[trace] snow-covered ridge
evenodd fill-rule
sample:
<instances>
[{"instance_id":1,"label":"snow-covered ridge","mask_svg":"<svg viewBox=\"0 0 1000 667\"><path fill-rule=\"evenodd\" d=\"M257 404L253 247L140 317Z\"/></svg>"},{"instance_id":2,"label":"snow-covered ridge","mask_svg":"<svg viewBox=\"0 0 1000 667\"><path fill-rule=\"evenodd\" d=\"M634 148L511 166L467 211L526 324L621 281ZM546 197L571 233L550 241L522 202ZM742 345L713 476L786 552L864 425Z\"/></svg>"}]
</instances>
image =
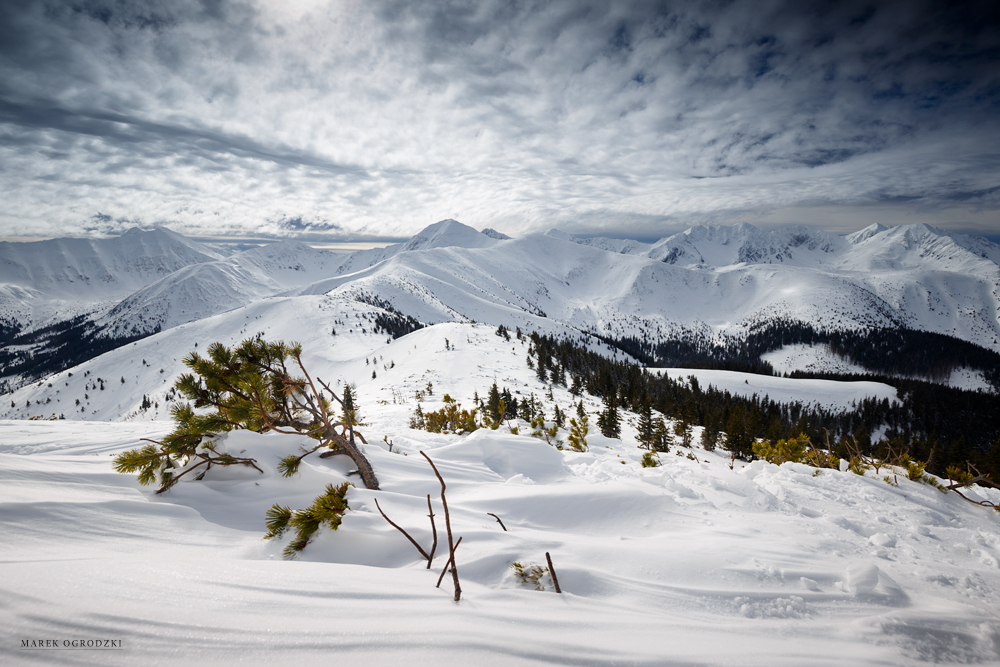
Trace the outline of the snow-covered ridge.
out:
<instances>
[{"instance_id":1,"label":"snow-covered ridge","mask_svg":"<svg viewBox=\"0 0 1000 667\"><path fill-rule=\"evenodd\" d=\"M807 322L820 331L848 331L874 327L906 327L947 335L1000 351L1000 248L988 242L919 225L888 228L874 226L845 238L800 226L767 231L748 225L695 227L652 244L601 238L581 239L556 231L510 239L477 231L452 219L433 224L405 243L339 256L293 242L278 243L221 257L211 249L164 230L131 233L105 242L49 242L48 248L85 248L68 264L83 272L87 257L105 256L93 277L72 282L80 296L58 297L60 260L28 261L41 247L26 243L21 266L35 266L42 283L36 287L25 270L7 267L12 282L0 285L0 317L23 327L89 312L106 336L140 335L221 314L267 298L333 294L345 299L374 294L395 309L426 323L471 320L537 330L540 319L613 338L632 337L660 340L697 332L708 339L741 335L763 322Z\"/></svg>"},{"instance_id":2,"label":"snow-covered ridge","mask_svg":"<svg viewBox=\"0 0 1000 667\"><path fill-rule=\"evenodd\" d=\"M65 238L25 243L0 242L0 315L11 315L22 328L42 325L91 311L120 299L183 268L220 259L220 254L210 247L163 228L145 232L134 227L118 238L100 239Z\"/></svg>"},{"instance_id":3,"label":"snow-covered ridge","mask_svg":"<svg viewBox=\"0 0 1000 667\"><path fill-rule=\"evenodd\" d=\"M327 664L334 653L340 661L424 665L619 664L822 665L996 664L1000 657L1000 546L994 513L899 474L896 487L875 475L731 460L726 452L672 446L655 468L641 468L634 414L624 414L621 439L604 438L592 425L586 452L561 451L525 433L482 429L470 435L433 434L406 428L419 390L434 383L422 409L440 410L445 392L466 407L494 381L523 398L549 391L525 364L527 342L495 336L495 327L447 322L390 342L370 331L370 305L324 296L276 299L173 328L92 361L43 389L65 403L89 393L87 411L146 394L156 406L130 415L130 422L0 421L0 518L5 627L12 637L64 639L103 637L124 640L122 652L74 651L80 665L185 664ZM368 442L365 451L381 481L377 493L361 487L344 457L307 457L292 479L277 474L277 462L310 442L302 436L238 431L222 437L219 448L255 458L261 469L213 467L200 481L188 476L162 496L113 470L110 456L169 433L165 407L163 389L174 380L171 361L188 351L191 339L229 343L259 332L302 341L309 371L334 385L353 380ZM356 483L346 496L350 508L336 533L323 526L295 562L280 557L291 536L263 541L265 512L274 504L306 508L327 484ZM440 486L420 452L432 457L444 477L463 594L455 605L449 580L434 588L445 557ZM379 513L378 506L426 548L431 542L426 495L433 500L439 540L433 569ZM563 592L555 595L548 576L542 592L520 582L511 564L545 564L549 552ZM577 402L564 387L555 386L545 412ZM1000 490L973 488L969 496L1000 503ZM592 421L601 404L591 396L581 397ZM21 662L18 644L0 649Z\"/></svg>"}]
</instances>

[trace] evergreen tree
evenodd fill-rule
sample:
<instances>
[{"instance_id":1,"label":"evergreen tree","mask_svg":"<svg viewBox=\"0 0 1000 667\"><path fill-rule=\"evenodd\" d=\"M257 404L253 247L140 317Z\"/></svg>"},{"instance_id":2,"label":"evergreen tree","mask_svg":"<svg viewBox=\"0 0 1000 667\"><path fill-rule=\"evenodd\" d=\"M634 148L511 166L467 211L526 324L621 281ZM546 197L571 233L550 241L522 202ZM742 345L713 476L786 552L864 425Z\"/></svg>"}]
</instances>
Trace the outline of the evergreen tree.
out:
<instances>
[{"instance_id":1,"label":"evergreen tree","mask_svg":"<svg viewBox=\"0 0 1000 667\"><path fill-rule=\"evenodd\" d=\"M669 452L670 436L665 422L662 417L655 420L653 438L653 448L658 452Z\"/></svg>"},{"instance_id":2,"label":"evergreen tree","mask_svg":"<svg viewBox=\"0 0 1000 667\"><path fill-rule=\"evenodd\" d=\"M486 409L486 412L491 421L495 423L501 421L503 416L500 411L501 396L496 382L494 382L488 394Z\"/></svg>"},{"instance_id":3,"label":"evergreen tree","mask_svg":"<svg viewBox=\"0 0 1000 667\"><path fill-rule=\"evenodd\" d=\"M213 465L245 465L260 470L253 459L238 457L218 450L215 440L219 434L236 429L306 434L320 443L300 456L289 456L282 460L279 469L285 476L294 474L302 458L324 447L351 457L369 489L378 489L378 482L370 463L355 443L355 436L365 441L349 421L334 423L330 413L332 399L343 405L343 399L318 378L313 382L301 361L301 348L298 344L269 343L259 338L246 340L233 350L215 342L209 346L207 358L192 353L182 361L194 374L183 374L174 385L181 395L194 403L175 404L170 409L176 427L161 441L119 454L113 462L120 473L137 473L140 484L160 483L162 493L189 472L196 472L200 476ZM305 378L293 377L288 367L288 361L294 362Z\"/></svg>"},{"instance_id":4,"label":"evergreen tree","mask_svg":"<svg viewBox=\"0 0 1000 667\"><path fill-rule=\"evenodd\" d=\"M686 448L691 448L691 443L692 427L682 419L679 419L674 422L674 429L673 427L675 443Z\"/></svg>"},{"instance_id":5,"label":"evergreen tree","mask_svg":"<svg viewBox=\"0 0 1000 667\"><path fill-rule=\"evenodd\" d=\"M620 438L621 433L620 420L615 392L611 390L604 398L605 410L600 413L598 417L598 426L603 436L610 438Z\"/></svg>"},{"instance_id":6,"label":"evergreen tree","mask_svg":"<svg viewBox=\"0 0 1000 667\"><path fill-rule=\"evenodd\" d=\"M640 446L649 449L653 449L655 438L655 425L651 407L647 400L642 406L639 413L638 430L637 438Z\"/></svg>"},{"instance_id":7,"label":"evergreen tree","mask_svg":"<svg viewBox=\"0 0 1000 667\"><path fill-rule=\"evenodd\" d=\"M518 416L522 420L531 423L533 417L531 408L531 404L529 400L522 400L519 405Z\"/></svg>"},{"instance_id":8,"label":"evergreen tree","mask_svg":"<svg viewBox=\"0 0 1000 667\"><path fill-rule=\"evenodd\" d=\"M410 420L409 425L411 429L425 430L426 426L425 417L421 405L418 403L413 416Z\"/></svg>"},{"instance_id":9,"label":"evergreen tree","mask_svg":"<svg viewBox=\"0 0 1000 667\"><path fill-rule=\"evenodd\" d=\"M356 426L361 424L361 419L358 408L355 403L352 388L350 384L345 383L343 393L342 403L343 407L342 414L342 420L352 426Z\"/></svg>"},{"instance_id":10,"label":"evergreen tree","mask_svg":"<svg viewBox=\"0 0 1000 667\"><path fill-rule=\"evenodd\" d=\"M505 387L501 392L500 396L504 403L506 409L503 418L508 420L517 418L518 414L517 412L518 408L517 402L510 393L509 389Z\"/></svg>"},{"instance_id":11,"label":"evergreen tree","mask_svg":"<svg viewBox=\"0 0 1000 667\"><path fill-rule=\"evenodd\" d=\"M711 425L707 425L703 428L700 444L707 451L714 451L716 447L719 435L716 429Z\"/></svg>"}]
</instances>

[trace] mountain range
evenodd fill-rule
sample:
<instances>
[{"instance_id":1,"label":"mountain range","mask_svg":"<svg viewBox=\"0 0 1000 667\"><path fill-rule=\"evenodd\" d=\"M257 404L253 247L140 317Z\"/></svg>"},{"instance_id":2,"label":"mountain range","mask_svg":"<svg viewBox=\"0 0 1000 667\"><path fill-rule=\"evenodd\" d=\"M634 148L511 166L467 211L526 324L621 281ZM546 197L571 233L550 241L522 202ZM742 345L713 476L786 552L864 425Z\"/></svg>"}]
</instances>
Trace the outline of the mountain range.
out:
<instances>
[{"instance_id":1,"label":"mountain range","mask_svg":"<svg viewBox=\"0 0 1000 667\"><path fill-rule=\"evenodd\" d=\"M935 337L923 346L962 346L960 365L975 386L990 386L984 375L1000 345L1000 245L920 224L887 228L877 224L845 237L801 226L764 230L745 223L733 226L697 226L652 243L606 238L579 238L557 230L513 238L492 230L477 231L452 219L431 225L405 243L342 255L288 240L237 252L189 239L166 229L130 230L117 239L60 239L31 243L0 243L0 389L12 390L112 349L189 324L267 303L312 304L319 295L328 303L347 304L367 318L410 318L424 324L474 321L602 341L652 364L666 365L677 345L688 351L678 359L760 361L764 351L773 365L789 372L801 356L780 356L798 344L820 342L818 354L835 360L840 338L889 331L917 332ZM745 348L754 335L768 339L765 348Z\"/></svg>"}]
</instances>

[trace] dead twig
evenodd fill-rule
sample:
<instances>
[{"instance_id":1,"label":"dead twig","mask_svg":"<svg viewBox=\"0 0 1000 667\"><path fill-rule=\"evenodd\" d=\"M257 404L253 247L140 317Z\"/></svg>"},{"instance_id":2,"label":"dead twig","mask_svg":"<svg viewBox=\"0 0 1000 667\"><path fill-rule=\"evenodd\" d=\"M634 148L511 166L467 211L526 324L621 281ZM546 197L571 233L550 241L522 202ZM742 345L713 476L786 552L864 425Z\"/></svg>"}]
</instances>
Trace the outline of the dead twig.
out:
<instances>
[{"instance_id":1,"label":"dead twig","mask_svg":"<svg viewBox=\"0 0 1000 667\"><path fill-rule=\"evenodd\" d=\"M429 555L427 569L431 569L431 564L435 553L438 542L437 532L434 520L434 515L431 504L430 494L427 494L427 501L429 513L429 518L431 523L433 539L432 547Z\"/></svg>"},{"instance_id":2,"label":"dead twig","mask_svg":"<svg viewBox=\"0 0 1000 667\"><path fill-rule=\"evenodd\" d=\"M420 454L428 461L439 481L441 485L441 499L445 514L446 531L448 538L450 556L451 568L455 590L455 601L458 602L461 596L461 588L457 571L457 567L454 561L454 553L457 545L453 540L453 534L450 522L450 514L445 495L446 485L441 475L433 462L425 452L420 451Z\"/></svg>"},{"instance_id":3,"label":"dead twig","mask_svg":"<svg viewBox=\"0 0 1000 667\"><path fill-rule=\"evenodd\" d=\"M506 533L508 531L507 530L501 519L495 514L493 513L486 513L489 515L494 517L501 526Z\"/></svg>"},{"instance_id":4,"label":"dead twig","mask_svg":"<svg viewBox=\"0 0 1000 667\"><path fill-rule=\"evenodd\" d=\"M561 589L555 572L550 554L547 552L545 554L549 571L554 585L555 592L561 594Z\"/></svg>"},{"instance_id":5,"label":"dead twig","mask_svg":"<svg viewBox=\"0 0 1000 667\"><path fill-rule=\"evenodd\" d=\"M414 538L401 527L390 519L380 507L376 497L375 502L377 508L385 520L391 525L399 531L411 542L424 558L428 560L428 567L429 569L432 556L431 556L418 544Z\"/></svg>"},{"instance_id":6,"label":"dead twig","mask_svg":"<svg viewBox=\"0 0 1000 667\"><path fill-rule=\"evenodd\" d=\"M463 538L460 537L458 541L456 542L455 547L450 556L437 582L436 587L440 587L442 581L445 574L447 573L449 566L454 566L454 553L457 549ZM455 601L458 601L457 596Z\"/></svg>"}]
</instances>

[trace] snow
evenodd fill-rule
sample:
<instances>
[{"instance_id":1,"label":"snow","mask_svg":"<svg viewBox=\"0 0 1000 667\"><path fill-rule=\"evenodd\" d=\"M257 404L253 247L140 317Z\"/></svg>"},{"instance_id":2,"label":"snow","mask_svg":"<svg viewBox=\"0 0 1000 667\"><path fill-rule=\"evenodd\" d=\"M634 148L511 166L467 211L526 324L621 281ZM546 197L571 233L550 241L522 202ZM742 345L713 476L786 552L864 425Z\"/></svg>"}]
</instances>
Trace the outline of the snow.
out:
<instances>
[{"instance_id":1,"label":"snow","mask_svg":"<svg viewBox=\"0 0 1000 667\"><path fill-rule=\"evenodd\" d=\"M776 350L764 354L760 359L770 364L777 373L789 374L796 370L815 373L861 374L867 372L862 366L855 364L848 359L833 353L828 345L793 344L784 346Z\"/></svg>"},{"instance_id":2,"label":"snow","mask_svg":"<svg viewBox=\"0 0 1000 667\"><path fill-rule=\"evenodd\" d=\"M828 345L793 344L785 346L763 355L761 360L770 364L778 373L789 374L796 370L813 373L852 374L864 374L868 372L864 367L853 363L848 359L833 353ZM947 386L964 390L994 392L994 388L987 380L981 371L962 367L953 369L949 377L938 381Z\"/></svg>"},{"instance_id":3,"label":"snow","mask_svg":"<svg viewBox=\"0 0 1000 667\"><path fill-rule=\"evenodd\" d=\"M324 528L296 561L281 559L286 539L264 542L264 511L274 503L303 508L329 483L360 482L344 457L304 459L299 475L286 480L275 472L277 461L308 441L298 436L233 432L220 446L256 459L265 473L239 468L214 469L201 481L183 481L162 496L111 469L111 455L167 434L171 424L161 421L0 421L0 580L2 588L0 660L5 664L156 665L387 663L423 665L484 664L910 665L1000 663L1000 537L995 513L901 476L897 487L870 476L760 461L730 469L726 453L680 448L660 456L661 467L643 469L632 415L624 413L622 440L603 438L592 426L587 453L560 451L537 439L500 430L461 435L430 434L406 428L416 389L434 383L423 410L438 409L446 392L469 408L474 390L482 396L494 380L523 397L548 391L525 365L526 344L497 337L492 326L454 323L435 325L391 342L359 331L347 302L315 295L294 321L286 321L302 297L274 300L171 330L140 342L161 355L153 364L185 354L191 338L232 342L257 332L297 333L313 375L355 383L371 460L382 490L352 488L347 497L351 508L336 533ZM453 603L450 577L434 588L446 552L439 484L419 451L432 457L446 481L463 592L461 603ZM21 639L122 639L121 652L20 650ZM818 401L843 402L855 385L752 376ZM542 564L551 555L564 594L522 586L510 567L513 562ZM373 501L426 548L431 542L425 495L433 499L440 541L433 568L378 514ZM93 372L112 376L102 400L114 406L125 398L115 371L127 358L117 351L91 361ZM553 401L567 410L573 398L556 386ZM351 322L329 337L327 318ZM974 492L997 503L1000 491L979 488ZM583 397L592 420L600 406L592 397ZM163 377L143 366L138 379ZM740 385L738 373L716 379Z\"/></svg>"},{"instance_id":4,"label":"snow","mask_svg":"<svg viewBox=\"0 0 1000 667\"><path fill-rule=\"evenodd\" d=\"M81 314L93 319L102 335L122 336L164 331L225 315L267 300L319 296L383 303L426 324L475 321L587 338L587 332L613 338L683 339L700 344L733 343L755 328L779 321L808 323L817 330L838 331L904 326L952 336L1000 351L1000 247L987 241L918 225L884 228L877 225L845 238L798 226L766 231L748 225L695 227L652 244L612 239L579 239L558 231L509 239L490 230L485 234L451 219L428 226L408 242L342 256L288 241L226 255L163 229L99 241L64 239L34 244L0 244L0 316L0 320L31 328ZM951 379L957 386L982 387L982 378L969 372ZM9 387L19 387L27 378L8 375ZM53 340L39 339L37 347L56 345Z\"/></svg>"},{"instance_id":5,"label":"snow","mask_svg":"<svg viewBox=\"0 0 1000 667\"><path fill-rule=\"evenodd\" d=\"M673 368L657 369L649 368L654 372L661 372L674 379L695 377L702 388L713 387L720 391L726 391L735 396L750 397L755 395L759 398L766 396L773 402L787 403L800 402L807 406L820 407L836 411L852 410L856 403L865 398L874 398L880 401L884 399L893 402L897 402L897 393L895 388L887 384L869 381L845 382L816 379L797 379L721 370L689 369Z\"/></svg>"}]
</instances>

